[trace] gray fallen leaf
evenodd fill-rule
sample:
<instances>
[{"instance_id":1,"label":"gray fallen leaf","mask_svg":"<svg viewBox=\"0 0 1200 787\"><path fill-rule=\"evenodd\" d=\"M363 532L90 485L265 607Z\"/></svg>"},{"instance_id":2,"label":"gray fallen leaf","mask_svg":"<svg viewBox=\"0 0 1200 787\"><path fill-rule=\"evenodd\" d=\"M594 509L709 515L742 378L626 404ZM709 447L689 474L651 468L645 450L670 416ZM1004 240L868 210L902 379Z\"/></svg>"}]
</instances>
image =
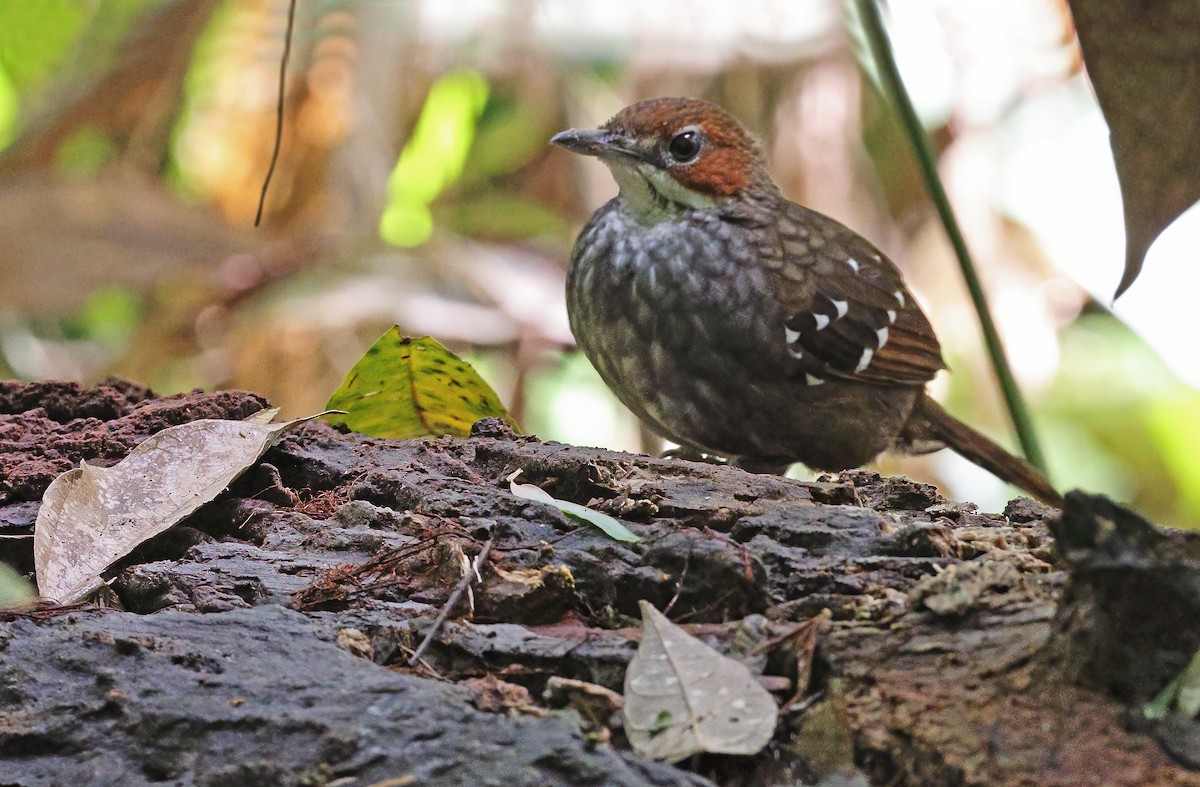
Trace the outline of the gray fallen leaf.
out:
<instances>
[{"instance_id":1,"label":"gray fallen leaf","mask_svg":"<svg viewBox=\"0 0 1200 787\"><path fill-rule=\"evenodd\" d=\"M143 542L169 528L218 495L265 452L285 430L308 419L268 424L278 410L263 410L242 421L204 419L164 429L148 438L117 464L105 469L84 463L56 478L45 491L35 526L34 553L37 584L41 596L59 605L79 602L104 585L100 574Z\"/></svg>"},{"instance_id":2,"label":"gray fallen leaf","mask_svg":"<svg viewBox=\"0 0 1200 787\"><path fill-rule=\"evenodd\" d=\"M628 543L636 543L641 539L617 520L609 515L569 501L559 500L535 485L531 484L519 484L514 481L523 471L517 470L506 478L510 483L510 491L514 496L547 504L557 508L570 516L596 527L613 539Z\"/></svg>"},{"instance_id":3,"label":"gray fallen leaf","mask_svg":"<svg viewBox=\"0 0 1200 787\"><path fill-rule=\"evenodd\" d=\"M640 601L643 618L642 641L626 672L624 687L625 732L637 754L674 763L699 752L751 755L757 753L770 741L777 723L777 704L744 664L723 656L671 622L648 602Z\"/></svg>"}]
</instances>

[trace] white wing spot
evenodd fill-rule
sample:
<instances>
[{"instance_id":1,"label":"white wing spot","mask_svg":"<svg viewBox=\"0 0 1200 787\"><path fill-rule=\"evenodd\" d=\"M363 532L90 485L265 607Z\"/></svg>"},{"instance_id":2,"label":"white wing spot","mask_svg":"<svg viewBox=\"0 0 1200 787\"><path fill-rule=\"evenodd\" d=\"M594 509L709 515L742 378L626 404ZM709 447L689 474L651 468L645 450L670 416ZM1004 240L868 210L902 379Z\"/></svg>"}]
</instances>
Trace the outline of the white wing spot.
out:
<instances>
[{"instance_id":1,"label":"white wing spot","mask_svg":"<svg viewBox=\"0 0 1200 787\"><path fill-rule=\"evenodd\" d=\"M878 349L882 349L887 343L889 336L889 331L887 327L883 327L876 331L878 342Z\"/></svg>"},{"instance_id":2,"label":"white wing spot","mask_svg":"<svg viewBox=\"0 0 1200 787\"><path fill-rule=\"evenodd\" d=\"M887 310L888 320L889 318L889 323L894 323L897 316L897 312L893 310Z\"/></svg>"},{"instance_id":3,"label":"white wing spot","mask_svg":"<svg viewBox=\"0 0 1200 787\"><path fill-rule=\"evenodd\" d=\"M861 372L868 367L874 354L874 350L867 348L863 352L858 364L855 369L855 373Z\"/></svg>"},{"instance_id":4,"label":"white wing spot","mask_svg":"<svg viewBox=\"0 0 1200 787\"><path fill-rule=\"evenodd\" d=\"M816 321L816 330L821 330L826 327L827 327L830 322L830 318L824 314L814 313L814 317Z\"/></svg>"},{"instance_id":5,"label":"white wing spot","mask_svg":"<svg viewBox=\"0 0 1200 787\"><path fill-rule=\"evenodd\" d=\"M859 272L859 264L856 260L852 258L847 258L846 262L850 267L856 274Z\"/></svg>"},{"instance_id":6,"label":"white wing spot","mask_svg":"<svg viewBox=\"0 0 1200 787\"><path fill-rule=\"evenodd\" d=\"M906 305L906 298L902 290L896 290L893 294L895 298L899 304L902 308Z\"/></svg>"},{"instance_id":7,"label":"white wing spot","mask_svg":"<svg viewBox=\"0 0 1200 787\"><path fill-rule=\"evenodd\" d=\"M796 350L794 350L789 347L788 352L790 356L798 360L803 359L803 352Z\"/></svg>"},{"instance_id":8,"label":"white wing spot","mask_svg":"<svg viewBox=\"0 0 1200 787\"><path fill-rule=\"evenodd\" d=\"M806 384L810 386L814 386L822 384L825 382L824 380L811 374L805 374Z\"/></svg>"},{"instance_id":9,"label":"white wing spot","mask_svg":"<svg viewBox=\"0 0 1200 787\"><path fill-rule=\"evenodd\" d=\"M846 315L848 311L848 302L840 300L831 300L831 301L837 311L837 314L835 318L840 318Z\"/></svg>"},{"instance_id":10,"label":"white wing spot","mask_svg":"<svg viewBox=\"0 0 1200 787\"><path fill-rule=\"evenodd\" d=\"M798 340L800 336L800 332L789 328L785 326L785 342L790 345Z\"/></svg>"}]
</instances>

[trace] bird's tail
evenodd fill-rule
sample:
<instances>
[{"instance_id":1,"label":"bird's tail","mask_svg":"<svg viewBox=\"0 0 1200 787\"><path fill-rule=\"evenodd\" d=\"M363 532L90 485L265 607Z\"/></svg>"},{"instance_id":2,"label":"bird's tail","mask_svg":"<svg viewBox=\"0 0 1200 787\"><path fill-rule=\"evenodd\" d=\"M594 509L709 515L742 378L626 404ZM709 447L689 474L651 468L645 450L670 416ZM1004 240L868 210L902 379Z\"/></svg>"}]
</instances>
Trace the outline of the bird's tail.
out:
<instances>
[{"instance_id":1,"label":"bird's tail","mask_svg":"<svg viewBox=\"0 0 1200 787\"><path fill-rule=\"evenodd\" d=\"M937 402L922 394L901 436L902 445L906 443L915 447L932 442L942 444L1006 482L1015 485L1042 502L1058 508L1062 507L1063 499L1043 474L1024 460L1010 453L998 444L948 413Z\"/></svg>"}]
</instances>

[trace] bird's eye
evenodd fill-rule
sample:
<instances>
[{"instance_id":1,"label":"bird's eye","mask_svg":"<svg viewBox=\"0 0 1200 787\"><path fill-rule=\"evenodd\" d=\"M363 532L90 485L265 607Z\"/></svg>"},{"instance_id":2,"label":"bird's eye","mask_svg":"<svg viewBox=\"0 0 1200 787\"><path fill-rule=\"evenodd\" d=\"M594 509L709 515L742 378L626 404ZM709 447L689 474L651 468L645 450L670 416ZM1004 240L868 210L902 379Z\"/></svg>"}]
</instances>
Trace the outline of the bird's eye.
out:
<instances>
[{"instance_id":1,"label":"bird's eye","mask_svg":"<svg viewBox=\"0 0 1200 787\"><path fill-rule=\"evenodd\" d=\"M685 163L694 159L699 152L701 147L699 134L694 130L686 130L674 136L668 146L668 151L677 162Z\"/></svg>"}]
</instances>

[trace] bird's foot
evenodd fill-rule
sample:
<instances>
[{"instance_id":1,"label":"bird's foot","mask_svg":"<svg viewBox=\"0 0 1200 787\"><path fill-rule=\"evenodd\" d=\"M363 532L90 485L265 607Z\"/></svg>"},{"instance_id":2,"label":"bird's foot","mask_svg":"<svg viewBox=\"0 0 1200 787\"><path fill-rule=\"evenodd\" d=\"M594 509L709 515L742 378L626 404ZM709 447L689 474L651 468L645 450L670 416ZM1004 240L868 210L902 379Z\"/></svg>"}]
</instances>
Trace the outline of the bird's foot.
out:
<instances>
[{"instance_id":1,"label":"bird's foot","mask_svg":"<svg viewBox=\"0 0 1200 787\"><path fill-rule=\"evenodd\" d=\"M687 446L681 446L663 451L660 458L669 459L677 459L700 462L710 464L726 464L727 462L719 457L707 454L693 447Z\"/></svg>"},{"instance_id":2,"label":"bird's foot","mask_svg":"<svg viewBox=\"0 0 1200 787\"><path fill-rule=\"evenodd\" d=\"M693 447L681 446L662 452L661 457L687 460L711 464L722 464L733 467L737 467L752 473L761 474L784 475L792 463L786 461L745 457L733 457L726 459L703 452Z\"/></svg>"}]
</instances>

